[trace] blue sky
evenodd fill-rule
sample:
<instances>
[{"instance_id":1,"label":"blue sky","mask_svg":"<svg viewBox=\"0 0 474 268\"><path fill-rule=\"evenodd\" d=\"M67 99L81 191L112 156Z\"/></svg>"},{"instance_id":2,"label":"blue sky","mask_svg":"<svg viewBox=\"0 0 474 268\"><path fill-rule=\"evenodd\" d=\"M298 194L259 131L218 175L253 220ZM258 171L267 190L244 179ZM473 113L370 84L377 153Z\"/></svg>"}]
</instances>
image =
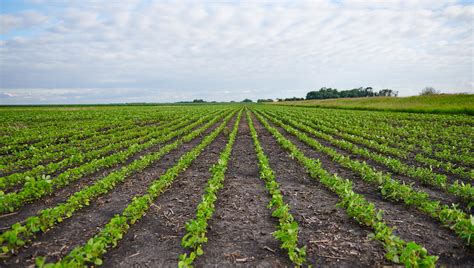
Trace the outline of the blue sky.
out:
<instances>
[{"instance_id":1,"label":"blue sky","mask_svg":"<svg viewBox=\"0 0 474 268\"><path fill-rule=\"evenodd\" d=\"M424 0L258 1L166 1L114 0L110 1L88 0L55 1L27 0L22 1L2 0L0 4L0 104L61 103L160 102L201 99L222 101L263 98L304 97L307 92L324 86L348 89L369 85L376 89L391 88L399 91L402 96L416 95L426 85L448 93L463 92L474 93L473 61L474 33L474 5L472 1Z\"/></svg>"}]
</instances>

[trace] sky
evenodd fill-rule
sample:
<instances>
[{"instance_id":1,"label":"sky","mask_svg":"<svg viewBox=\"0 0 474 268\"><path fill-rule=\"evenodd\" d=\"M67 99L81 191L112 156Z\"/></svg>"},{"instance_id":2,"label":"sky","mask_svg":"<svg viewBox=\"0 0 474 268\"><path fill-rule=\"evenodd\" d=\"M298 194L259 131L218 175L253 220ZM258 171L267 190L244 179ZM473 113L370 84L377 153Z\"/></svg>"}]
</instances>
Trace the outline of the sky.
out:
<instances>
[{"instance_id":1,"label":"sky","mask_svg":"<svg viewBox=\"0 0 474 268\"><path fill-rule=\"evenodd\" d=\"M0 104L48 104L148 102L171 102L198 99L217 101L268 98L305 97L306 92L324 87L347 89L371 86L376 90L388 88L398 91L400 96L417 95L423 87L430 86L445 93L474 92L474 1L442 0L359 0L271 1L218 1L88 0L52 1L30 0L0 0Z\"/></svg>"}]
</instances>

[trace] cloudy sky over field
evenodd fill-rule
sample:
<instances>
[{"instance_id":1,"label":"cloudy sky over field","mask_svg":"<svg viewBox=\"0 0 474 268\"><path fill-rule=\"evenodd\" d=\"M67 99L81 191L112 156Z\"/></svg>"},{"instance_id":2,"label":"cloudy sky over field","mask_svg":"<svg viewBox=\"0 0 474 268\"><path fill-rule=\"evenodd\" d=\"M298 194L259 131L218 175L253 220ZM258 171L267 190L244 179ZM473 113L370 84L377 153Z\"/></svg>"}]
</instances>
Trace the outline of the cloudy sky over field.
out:
<instances>
[{"instance_id":1,"label":"cloudy sky over field","mask_svg":"<svg viewBox=\"0 0 474 268\"><path fill-rule=\"evenodd\" d=\"M112 0L108 1L82 1L0 0L0 104L31 103L72 103L157 102L189 100L197 98L226 101L250 98L304 97L307 91L325 86L346 89L370 85L376 89L391 88L399 91L401 96L416 95L424 86L432 86L444 92L474 92L473 62L474 33L474 5L472 1L426 0L268 1L221 2Z\"/></svg>"}]
</instances>

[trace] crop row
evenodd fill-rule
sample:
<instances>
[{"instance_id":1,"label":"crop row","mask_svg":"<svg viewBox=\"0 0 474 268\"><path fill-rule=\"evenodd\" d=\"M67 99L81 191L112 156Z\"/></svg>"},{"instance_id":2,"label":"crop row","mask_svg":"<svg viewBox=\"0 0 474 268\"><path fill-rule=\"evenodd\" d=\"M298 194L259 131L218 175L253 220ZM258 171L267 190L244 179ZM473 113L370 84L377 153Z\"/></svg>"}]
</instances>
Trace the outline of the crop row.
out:
<instances>
[{"instance_id":1,"label":"crop row","mask_svg":"<svg viewBox=\"0 0 474 268\"><path fill-rule=\"evenodd\" d=\"M413 242L407 242L395 235L390 227L386 225L383 219L383 212L376 209L374 204L366 200L363 195L358 194L353 191L351 182L336 175L331 174L322 168L319 160L310 158L306 156L291 142L282 135L278 130L271 126L260 114L256 113L256 116L264 126L275 138L282 148L286 150L299 162L306 168L311 177L318 180L326 187L333 192L338 195L341 201L338 205L346 210L347 214L355 219L361 224L366 226L372 229L374 233L373 238L381 242L386 250L386 258L390 261L403 264L408 267L434 267L438 257L429 255L425 248Z\"/></svg>"},{"instance_id":2,"label":"crop row","mask_svg":"<svg viewBox=\"0 0 474 268\"><path fill-rule=\"evenodd\" d=\"M269 161L258 139L258 135L256 131L251 117L249 111L247 111L247 119L259 163L260 177L265 183L267 189L271 197L268 207L273 209L272 216L277 218L279 221L278 230L272 234L281 242L281 248L287 250L290 260L297 266L303 265L306 261L306 246L298 247L298 238L299 228L298 224L291 213L288 204L285 203L279 185L276 181L274 172L270 166Z\"/></svg>"},{"instance_id":3,"label":"crop row","mask_svg":"<svg viewBox=\"0 0 474 268\"><path fill-rule=\"evenodd\" d=\"M39 147L31 146L26 150L17 151L4 156L0 161L0 171L5 172L9 172L28 167L32 167L36 165L45 163L47 161L53 161L74 153L84 145L94 143L103 137L110 136L114 136L118 133L126 132L139 127L134 124L125 124L109 131L101 132L96 132L96 135L88 138L82 138L70 139L66 142L48 145L48 146Z\"/></svg>"},{"instance_id":4,"label":"crop row","mask_svg":"<svg viewBox=\"0 0 474 268\"><path fill-rule=\"evenodd\" d=\"M472 140L469 136L470 131L469 123L457 128L457 135L453 128L449 126L453 122L449 121L437 127L433 127L434 124L431 120L429 124L425 122L418 124L412 127L414 129L411 133L401 136L396 133L398 129L408 127L402 123L398 122L394 119L395 124L384 127L379 126L376 122L362 118L363 125L353 123L353 117L347 119L339 122L334 122L333 117L327 117L329 126L343 126L345 130L352 134L365 137L372 140L398 148L402 148L408 153L418 156L438 160L435 158L443 159L436 162L449 164L454 167L458 167L459 163L463 163L467 166L472 165L474 159L470 153L470 148L472 148ZM431 140L425 136L430 133L436 134L436 140ZM445 136L440 134L445 132Z\"/></svg>"},{"instance_id":5,"label":"crop row","mask_svg":"<svg viewBox=\"0 0 474 268\"><path fill-rule=\"evenodd\" d=\"M5 159L6 163L3 167L3 172L10 172L33 167L40 165L45 165L57 161L62 161L67 158L72 158L85 153L91 150L98 150L111 144L121 142L130 139L142 137L155 130L165 128L171 124L169 122L164 124L145 126L141 126L134 124L122 126L107 133L98 133L91 137L84 139L72 140L68 140L68 142L56 144L40 148L36 148L20 152L15 155L11 155L9 159ZM169 121L179 122L180 118Z\"/></svg>"},{"instance_id":6,"label":"crop row","mask_svg":"<svg viewBox=\"0 0 474 268\"><path fill-rule=\"evenodd\" d=\"M304 109L297 109L311 115L312 118L318 118L320 122L324 121L329 127L336 126L350 127L352 134L361 135L380 143L389 144L394 147L400 147L416 154L421 154L426 157L443 159L453 163L460 163L468 166L472 166L474 162L470 149L472 146L472 140L471 127L469 121L463 122L458 126L453 123L454 119L452 116L440 123L438 122L440 115L432 115L437 120L427 120L426 116L419 120L404 122L399 118L399 113L390 113L390 123L382 122L388 120L384 118L387 113L362 113L354 111L347 111L335 113L331 110L327 111L322 111L318 110L317 113L310 113ZM415 117L419 115L410 115L410 117Z\"/></svg>"},{"instance_id":7,"label":"crop row","mask_svg":"<svg viewBox=\"0 0 474 268\"><path fill-rule=\"evenodd\" d=\"M341 125L314 117L300 111L296 116L301 117L310 121L312 127L328 134L334 135L349 141L360 144L384 154L391 155L405 160L409 159L409 156L411 153L406 149L399 147L393 147L383 142L377 141L378 135L363 131L355 125ZM449 162L442 161L426 156L418 152L414 157L410 158L412 160L414 160L421 164L429 167L432 166L444 169L447 172L458 175L465 179L474 180L474 170L467 170L466 168L457 166Z\"/></svg>"},{"instance_id":8,"label":"crop row","mask_svg":"<svg viewBox=\"0 0 474 268\"><path fill-rule=\"evenodd\" d=\"M145 118L140 118L140 121L129 121L123 122L118 126L114 128L108 126L106 130L102 129L98 130L93 128L91 129L90 123L86 123L78 134L55 140L55 144L49 143L45 146L30 145L27 150L23 150L7 155L0 160L0 171L6 172L10 172L13 168L18 169L26 167L30 167L60 159L73 155L78 152L88 151L92 145L96 149L107 145L108 139L114 139L120 141L120 137L124 136L124 139L128 138L139 137L156 128L162 128L170 124L171 121L177 121L188 116L187 114L177 111L173 113L161 112L156 114L156 118L150 122ZM202 114L206 113L206 110L201 110Z\"/></svg>"},{"instance_id":9,"label":"crop row","mask_svg":"<svg viewBox=\"0 0 474 268\"><path fill-rule=\"evenodd\" d=\"M118 242L129 229L131 225L135 224L145 213L154 201L164 190L170 186L179 174L187 169L191 164L200 154L224 129L230 119L235 114L232 113L210 134L203 139L201 143L183 155L174 166L170 168L160 177L153 181L146 194L134 197L132 202L125 208L121 214L115 216L100 230L98 234L88 240L85 245L75 248L57 264L45 264L45 258L37 258L36 264L40 267L56 266L63 267L80 267L89 264L99 265L103 263L101 257L109 249L116 246Z\"/></svg>"},{"instance_id":10,"label":"crop row","mask_svg":"<svg viewBox=\"0 0 474 268\"><path fill-rule=\"evenodd\" d=\"M83 122L79 121L74 121L79 124L82 124L81 131L78 131L78 125L72 125L67 122L58 123L48 127L44 127L36 129L32 127L23 128L22 131L18 131L9 137L5 136L2 140L3 145L0 151L0 153L15 153L33 146L34 147L39 147L62 142L69 139L79 139L88 137L104 129L108 130L110 126L118 126L118 122L99 122L83 124Z\"/></svg>"},{"instance_id":11,"label":"crop row","mask_svg":"<svg viewBox=\"0 0 474 268\"><path fill-rule=\"evenodd\" d=\"M0 189L4 189L10 187L24 183L32 178L36 178L44 175L56 173L66 168L76 166L83 163L87 163L89 161L99 159L105 156L111 152L117 151L123 148L126 148L141 141L145 141L160 136L162 128L155 130L147 135L146 136L133 139L128 139L121 141L110 140L110 144L104 147L83 152L79 152L70 157L65 158L58 162L52 162L46 165L40 165L28 171L16 173L0 178ZM164 132L168 129L173 128L177 129L175 125L169 125L172 127L163 128ZM184 122L178 123L178 125L185 126L188 120ZM91 148L94 148L93 144Z\"/></svg>"},{"instance_id":12,"label":"crop row","mask_svg":"<svg viewBox=\"0 0 474 268\"><path fill-rule=\"evenodd\" d=\"M206 235L208 227L208 220L212 218L215 210L215 202L217 199L217 193L223 186L226 171L238 130L238 127L241 119L242 109L238 115L227 143L225 147L220 154L218 161L210 169L212 176L208 181L201 201L198 205L196 211L196 217L187 221L185 225L187 233L183 236L181 244L184 248L190 249L191 253L182 253L179 257L178 267L192 267L192 264L196 257L203 254L202 245L208 241Z\"/></svg>"},{"instance_id":13,"label":"crop row","mask_svg":"<svg viewBox=\"0 0 474 268\"><path fill-rule=\"evenodd\" d=\"M188 132L208 119L213 117L213 115L208 115L191 124L186 120L181 124L173 126L167 130L159 132L159 135L145 143L141 144L132 144L127 150L121 151L106 157L94 160L81 166L67 171L52 179L46 176L36 179L30 179L20 191L6 194L0 194L0 213L11 212L19 208L26 203L40 198L70 184L71 183L87 175L102 169L114 166L127 161L131 157L139 152L156 145L170 141L172 139ZM183 127L185 123L187 126ZM174 129L181 128L177 130Z\"/></svg>"},{"instance_id":14,"label":"crop row","mask_svg":"<svg viewBox=\"0 0 474 268\"><path fill-rule=\"evenodd\" d=\"M100 109L69 112L65 112L60 109L51 112L40 109L34 112L26 111L19 113L2 111L2 116L4 115L5 121L0 124L0 126L7 126L10 130L5 132L9 135L0 136L1 143L0 154L8 154L12 155L26 153L29 151L33 152L58 145L71 144L93 138L96 136L115 132L118 129L126 129L131 127L144 126L151 126L179 118L187 114L191 114L189 109L183 108L178 110L174 108L157 108L147 109L141 108L133 109L129 108ZM206 110L213 110L208 108L194 109L191 110L205 113Z\"/></svg>"},{"instance_id":15,"label":"crop row","mask_svg":"<svg viewBox=\"0 0 474 268\"><path fill-rule=\"evenodd\" d=\"M345 140L333 138L332 136L316 130L317 125L298 116L298 121L295 120L296 116L290 116L279 114L279 116L284 121L297 128L329 142L332 145L356 155L362 156L372 160L377 163L384 165L392 171L396 173L408 176L419 180L423 183L437 187L453 194L464 200L468 203L468 209L474 204L474 188L469 184L457 181L451 184L448 183L446 175L438 174L427 168L410 166L395 158L388 157L368 150ZM334 155L335 152L329 152Z\"/></svg>"},{"instance_id":16,"label":"crop row","mask_svg":"<svg viewBox=\"0 0 474 268\"><path fill-rule=\"evenodd\" d=\"M465 240L468 245L472 245L473 242L471 238L474 234L474 217L465 213L454 206L441 205L439 201L433 201L428 194L420 190L415 190L409 185L404 184L392 179L390 175L378 172L364 162L353 160L350 157L339 154L336 150L322 145L320 143L294 128L273 117L266 115L273 123L281 127L286 131L316 150L325 153L342 166L351 170L358 174L364 180L379 186L378 188L384 198L396 201L402 201L407 205L412 206L432 217L455 232L459 237ZM304 131L310 132L309 128Z\"/></svg>"},{"instance_id":17,"label":"crop row","mask_svg":"<svg viewBox=\"0 0 474 268\"><path fill-rule=\"evenodd\" d=\"M44 124L40 124L31 119L25 120L29 126L13 133L12 135L3 139L3 143L6 145L1 148L0 153L6 153L15 154L24 150L40 148L57 144L66 143L70 141L82 140L93 136L99 133L104 133L113 132L115 129L125 125L135 125L134 120L125 120L116 112L115 117L112 115L97 114L91 118L76 120L74 114L63 115L60 113L52 120L55 122L45 127ZM158 122L166 118L164 115L156 114L153 122ZM45 116L43 112L37 114L42 118ZM39 125L41 127L34 127Z\"/></svg>"},{"instance_id":18,"label":"crop row","mask_svg":"<svg viewBox=\"0 0 474 268\"><path fill-rule=\"evenodd\" d=\"M141 143L151 138L158 133L159 134L158 130L172 127L177 124L184 124L183 120L190 120L188 115L171 121L156 127L150 127L151 132L147 131L143 132L139 129L126 131L124 135L120 135L111 137L98 135L98 139L89 143L85 146L83 145L80 151L73 155L62 159L58 162L52 162L46 165L41 165L27 171L14 174L5 177L11 177L28 176L32 177L44 174L49 174L53 172L57 172L60 168L68 167L72 165L81 163L89 159L93 159L101 156L111 151L128 146L136 142ZM105 147L100 146L101 143L106 143ZM81 142L85 144L89 141L84 140ZM71 144L70 146L76 147Z\"/></svg>"},{"instance_id":19,"label":"crop row","mask_svg":"<svg viewBox=\"0 0 474 268\"><path fill-rule=\"evenodd\" d=\"M65 202L59 204L54 207L39 211L36 216L32 216L21 222L14 224L11 228L0 235L0 244L4 254L13 253L13 250L23 245L28 241L32 239L37 232L45 232L64 219L72 216L74 212L90 204L90 202L98 197L107 193L114 188L117 184L122 182L133 174L141 171L184 143L192 140L221 119L223 115L217 116L200 128L195 130L172 143L161 147L158 151L147 154L125 166L109 174L105 177L86 187L70 196ZM229 120L235 112L231 112L224 119Z\"/></svg>"}]
</instances>

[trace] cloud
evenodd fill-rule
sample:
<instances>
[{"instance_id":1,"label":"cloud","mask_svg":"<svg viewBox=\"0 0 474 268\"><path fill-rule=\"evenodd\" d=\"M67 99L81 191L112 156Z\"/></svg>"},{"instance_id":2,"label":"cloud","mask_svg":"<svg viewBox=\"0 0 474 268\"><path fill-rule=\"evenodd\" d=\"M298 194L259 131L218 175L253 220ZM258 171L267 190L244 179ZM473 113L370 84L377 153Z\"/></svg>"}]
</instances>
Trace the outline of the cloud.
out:
<instances>
[{"instance_id":1,"label":"cloud","mask_svg":"<svg viewBox=\"0 0 474 268\"><path fill-rule=\"evenodd\" d=\"M244 2L214 3L150 1L89 1L51 2L48 9L1 15L2 29L9 32L9 37L0 42L0 88L13 93L28 89L33 96L67 101L68 99L85 100L87 96L106 101L136 99L164 101L178 97L187 99L208 97L218 100L238 99L252 94L257 98L268 98L302 96L309 90L325 86L344 88L366 86L397 89L403 95L412 95L428 84L444 91L472 91L473 71L473 4L461 5L454 1L403 1L399 0L381 1L322 1ZM32 27L40 28L32 36L18 30ZM59 94L60 89L69 89L77 95ZM93 95L85 89L97 89Z\"/></svg>"},{"instance_id":2,"label":"cloud","mask_svg":"<svg viewBox=\"0 0 474 268\"><path fill-rule=\"evenodd\" d=\"M448 18L458 20L465 21L472 24L474 19L474 6L472 5L467 6L459 5L454 5L446 8L443 15L447 16Z\"/></svg>"},{"instance_id":3,"label":"cloud","mask_svg":"<svg viewBox=\"0 0 474 268\"><path fill-rule=\"evenodd\" d=\"M140 101L139 99L144 97L148 99L148 101L158 101L156 95L164 96L169 99L173 98L172 91L161 92L157 91L145 89L121 88L115 88L112 92L108 89L98 88L42 88L28 89L23 88L19 89L15 89L15 92L0 92L0 97L7 99L7 103L17 104L35 100L39 103L47 104L60 103L67 103L71 104L80 103L92 103L135 102Z\"/></svg>"},{"instance_id":4,"label":"cloud","mask_svg":"<svg viewBox=\"0 0 474 268\"><path fill-rule=\"evenodd\" d=\"M7 92L0 92L0 97L3 98L12 98L17 96L16 94Z\"/></svg>"},{"instance_id":5,"label":"cloud","mask_svg":"<svg viewBox=\"0 0 474 268\"><path fill-rule=\"evenodd\" d=\"M18 14L0 14L0 33L5 34L17 30L23 30L26 28L30 28L38 25L47 22L48 17L40 13L33 11L24 11Z\"/></svg>"}]
</instances>

